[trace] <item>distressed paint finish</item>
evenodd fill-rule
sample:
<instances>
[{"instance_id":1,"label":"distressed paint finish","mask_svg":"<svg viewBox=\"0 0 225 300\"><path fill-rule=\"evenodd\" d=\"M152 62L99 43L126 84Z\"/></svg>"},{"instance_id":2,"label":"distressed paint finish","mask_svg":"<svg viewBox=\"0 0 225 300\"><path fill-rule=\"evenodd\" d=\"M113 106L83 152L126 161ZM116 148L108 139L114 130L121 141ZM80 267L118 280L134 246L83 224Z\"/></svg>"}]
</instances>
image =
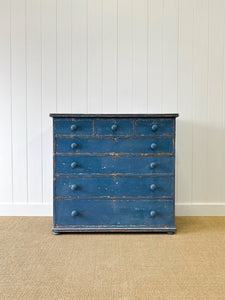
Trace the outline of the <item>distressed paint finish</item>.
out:
<instances>
[{"instance_id":1,"label":"distressed paint finish","mask_svg":"<svg viewBox=\"0 0 225 300\"><path fill-rule=\"evenodd\" d=\"M150 199L155 198L169 198L174 197L174 189L173 185L174 179L172 176L168 177L152 177L135 176L123 177L119 176L103 177L91 177L78 176L74 177L56 177L56 193L58 198L70 197L76 199L103 198L103 199L108 198L114 197L118 198L129 197L141 198L145 197ZM72 190L74 185L76 185L76 189Z\"/></svg>"},{"instance_id":2,"label":"distressed paint finish","mask_svg":"<svg viewBox=\"0 0 225 300\"><path fill-rule=\"evenodd\" d=\"M126 226L132 227L139 226L164 226L165 222L169 226L174 226L173 219L173 206L171 201L156 201L134 200L119 200L115 201L87 200L80 201L70 200L72 201L64 200L56 201L56 218L58 226L74 226L74 227L87 225L92 226L119 226L117 227ZM77 212L75 216L72 216L71 213L74 209ZM151 212L157 211L155 216L151 218Z\"/></svg>"},{"instance_id":3,"label":"distressed paint finish","mask_svg":"<svg viewBox=\"0 0 225 300\"><path fill-rule=\"evenodd\" d=\"M112 138L104 137L99 138L95 136L94 138L88 138L84 137L74 138L76 137L70 138L60 137L56 138L56 154L75 154L79 153L92 155L93 154L108 154L112 153L125 154L147 154L151 155L156 154L173 154L174 150L174 144L172 139L164 137L162 138L150 138L140 137L136 138L126 137L127 138L116 137ZM75 146L71 145L75 144Z\"/></svg>"},{"instance_id":4,"label":"distressed paint finish","mask_svg":"<svg viewBox=\"0 0 225 300\"><path fill-rule=\"evenodd\" d=\"M53 119L54 201L54 224L52 229L54 233L69 232L121 231L128 232L175 232L175 171L175 119L178 114L129 114L115 115L109 114L105 115L81 114L50 114Z\"/></svg>"},{"instance_id":5,"label":"distressed paint finish","mask_svg":"<svg viewBox=\"0 0 225 300\"><path fill-rule=\"evenodd\" d=\"M88 174L92 175L111 174L122 175L127 176L137 174L150 175L152 174L159 175L170 175L174 174L174 156L141 156L143 157L137 156L85 156L63 155L56 155L56 175L79 175Z\"/></svg>"}]
</instances>

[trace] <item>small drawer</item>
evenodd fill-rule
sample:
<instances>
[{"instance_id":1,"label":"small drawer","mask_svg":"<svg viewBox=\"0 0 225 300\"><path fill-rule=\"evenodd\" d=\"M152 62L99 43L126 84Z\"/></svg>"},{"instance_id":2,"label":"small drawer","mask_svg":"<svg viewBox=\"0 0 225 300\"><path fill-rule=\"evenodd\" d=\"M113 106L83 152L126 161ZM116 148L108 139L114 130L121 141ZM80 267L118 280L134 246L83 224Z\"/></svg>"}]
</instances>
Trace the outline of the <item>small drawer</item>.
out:
<instances>
[{"instance_id":1,"label":"small drawer","mask_svg":"<svg viewBox=\"0 0 225 300\"><path fill-rule=\"evenodd\" d=\"M160 154L172 154L174 150L174 143L172 138L82 138L78 139L74 138L56 138L56 153L63 153L72 154L72 153L93 155L94 154L111 154L120 153L136 155L143 155L147 154L151 155Z\"/></svg>"},{"instance_id":2,"label":"small drawer","mask_svg":"<svg viewBox=\"0 0 225 300\"><path fill-rule=\"evenodd\" d=\"M99 156L64 156L58 155L54 158L56 162L55 167L56 174L61 175L86 174L174 174L174 158L170 156L162 157L139 157Z\"/></svg>"},{"instance_id":3,"label":"small drawer","mask_svg":"<svg viewBox=\"0 0 225 300\"><path fill-rule=\"evenodd\" d=\"M129 136L133 135L133 122L132 120L116 119L101 119L95 121L95 134L98 136Z\"/></svg>"},{"instance_id":4,"label":"small drawer","mask_svg":"<svg viewBox=\"0 0 225 300\"><path fill-rule=\"evenodd\" d=\"M92 136L93 134L93 121L89 119L56 119L54 120L55 124L55 133L56 135L71 136L71 135L76 136Z\"/></svg>"},{"instance_id":5,"label":"small drawer","mask_svg":"<svg viewBox=\"0 0 225 300\"><path fill-rule=\"evenodd\" d=\"M162 136L173 135L174 133L174 121L171 119L157 119L153 118L155 119L144 119L136 120L135 125L135 134L138 136Z\"/></svg>"},{"instance_id":6,"label":"small drawer","mask_svg":"<svg viewBox=\"0 0 225 300\"><path fill-rule=\"evenodd\" d=\"M173 216L174 214L172 201L167 201L163 200L157 201L142 200L138 201L132 200L102 201L93 201L83 200L79 201L75 200L62 200L64 201L57 200L55 204L55 226L106 226L124 226L122 225L131 226L149 226L153 225L158 226L173 226Z\"/></svg>"},{"instance_id":7,"label":"small drawer","mask_svg":"<svg viewBox=\"0 0 225 300\"><path fill-rule=\"evenodd\" d=\"M142 198L140 197L149 198L169 198L174 196L174 177L139 177L141 176L133 177L117 177L113 176L103 177L87 177L75 176L73 177L56 177L56 194L55 194L57 198L74 198L78 199L101 198L110 199L110 197L115 198L122 198L126 197L133 198Z\"/></svg>"}]
</instances>

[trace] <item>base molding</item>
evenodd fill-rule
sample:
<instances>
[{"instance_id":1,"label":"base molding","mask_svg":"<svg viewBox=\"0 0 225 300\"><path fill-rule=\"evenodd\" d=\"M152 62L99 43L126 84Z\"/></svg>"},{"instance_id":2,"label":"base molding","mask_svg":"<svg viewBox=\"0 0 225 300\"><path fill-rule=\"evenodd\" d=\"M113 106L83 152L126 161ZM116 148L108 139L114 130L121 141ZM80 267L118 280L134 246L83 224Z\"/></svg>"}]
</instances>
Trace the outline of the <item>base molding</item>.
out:
<instances>
[{"instance_id":1,"label":"base molding","mask_svg":"<svg viewBox=\"0 0 225 300\"><path fill-rule=\"evenodd\" d=\"M53 227L52 230L53 234L65 233L69 233L76 232L76 233L83 232L162 232L172 234L170 233L175 233L177 229L176 230L176 226L164 228L166 227L156 227L152 226L150 227L146 226L140 227L128 227L124 226L116 227L108 227L108 228L103 226L101 227L90 227L86 226L82 227Z\"/></svg>"},{"instance_id":2,"label":"base molding","mask_svg":"<svg viewBox=\"0 0 225 300\"><path fill-rule=\"evenodd\" d=\"M176 210L176 216L225 216L225 203L177 203L175 208Z\"/></svg>"},{"instance_id":3,"label":"base molding","mask_svg":"<svg viewBox=\"0 0 225 300\"><path fill-rule=\"evenodd\" d=\"M0 203L0 216L53 216L53 208L52 204L44 203L10 203L12 204L4 203ZM225 216L225 203L176 203L176 216Z\"/></svg>"}]
</instances>

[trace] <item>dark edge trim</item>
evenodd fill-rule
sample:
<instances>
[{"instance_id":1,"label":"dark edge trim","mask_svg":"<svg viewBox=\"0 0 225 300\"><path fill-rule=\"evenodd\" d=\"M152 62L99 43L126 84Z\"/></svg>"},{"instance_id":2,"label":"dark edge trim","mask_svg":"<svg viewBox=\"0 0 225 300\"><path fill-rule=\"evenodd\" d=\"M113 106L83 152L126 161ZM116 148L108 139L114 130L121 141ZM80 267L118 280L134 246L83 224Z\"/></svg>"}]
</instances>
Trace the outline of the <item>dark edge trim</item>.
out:
<instances>
[{"instance_id":1,"label":"dark edge trim","mask_svg":"<svg viewBox=\"0 0 225 300\"><path fill-rule=\"evenodd\" d=\"M90 118L94 117L107 118L146 118L152 117L150 118L156 118L160 117L165 118L175 118L179 116L179 114L178 113L160 114L66 114L50 113L49 116L55 118L53 117L62 118Z\"/></svg>"},{"instance_id":2,"label":"dark edge trim","mask_svg":"<svg viewBox=\"0 0 225 300\"><path fill-rule=\"evenodd\" d=\"M175 178L173 183L174 185L174 196L173 207L174 205L173 209L174 215L173 213L174 226L176 226L175 221L175 209L176 195L175 191L176 187L176 179L175 181L176 177L176 146L175 148L176 140L176 119L174 119L174 138L173 136L174 142L174 150L173 154L174 158L174 176Z\"/></svg>"},{"instance_id":3,"label":"dark edge trim","mask_svg":"<svg viewBox=\"0 0 225 300\"><path fill-rule=\"evenodd\" d=\"M56 154L55 156L56 150L56 138L55 134L56 128L55 123L55 119L53 119L53 226L57 225L56 224L56 209L55 205L56 205L55 201L56 195Z\"/></svg>"}]
</instances>

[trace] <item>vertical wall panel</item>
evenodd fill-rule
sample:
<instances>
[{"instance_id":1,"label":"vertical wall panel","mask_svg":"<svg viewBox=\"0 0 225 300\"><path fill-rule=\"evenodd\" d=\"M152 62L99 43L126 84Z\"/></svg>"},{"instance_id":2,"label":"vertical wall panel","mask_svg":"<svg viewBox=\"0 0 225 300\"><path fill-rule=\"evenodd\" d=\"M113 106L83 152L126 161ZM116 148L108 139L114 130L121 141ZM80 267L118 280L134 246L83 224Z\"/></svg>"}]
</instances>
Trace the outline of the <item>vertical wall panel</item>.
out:
<instances>
[{"instance_id":1,"label":"vertical wall panel","mask_svg":"<svg viewBox=\"0 0 225 300\"><path fill-rule=\"evenodd\" d=\"M208 113L207 128L208 126L207 135L208 135L207 142L207 165L208 169L207 176L208 183L207 187L207 202L213 202L214 198L220 200L221 194L221 189L224 184L224 166L222 163L221 159L224 154L222 145L223 145L225 137L224 132L222 128L223 124L223 103L225 100L223 97L223 83L224 65L223 61L224 57L224 38L225 34L224 27L224 10L225 12L224 0L217 0L215 6L215 1L209 0L209 26L208 30L209 38L209 55L208 78ZM218 145L216 149L214 145Z\"/></svg>"},{"instance_id":2,"label":"vertical wall panel","mask_svg":"<svg viewBox=\"0 0 225 300\"><path fill-rule=\"evenodd\" d=\"M118 0L118 112L122 113L125 112L130 113L128 112L133 112L132 103L133 105L133 19L132 12L133 14L133 9L132 5L133 1L127 0Z\"/></svg>"},{"instance_id":3,"label":"vertical wall panel","mask_svg":"<svg viewBox=\"0 0 225 300\"><path fill-rule=\"evenodd\" d=\"M26 125L27 127L26 102L26 4L25 0L20 1L18 0L13 0L11 3L11 46L12 68L11 66L12 74L12 126L13 154L12 158L13 166L13 202L27 202L27 132Z\"/></svg>"},{"instance_id":4,"label":"vertical wall panel","mask_svg":"<svg viewBox=\"0 0 225 300\"><path fill-rule=\"evenodd\" d=\"M163 92L163 96L162 111L167 113L168 112L172 112L177 111L177 70L178 48L177 46L178 42L178 0L172 0L170 1L164 1L163 16L163 88L162 86Z\"/></svg>"},{"instance_id":5,"label":"vertical wall panel","mask_svg":"<svg viewBox=\"0 0 225 300\"><path fill-rule=\"evenodd\" d=\"M35 202L42 202L42 98L41 100L42 95L41 90L42 86L41 73L42 66L41 57L41 6L40 0L31 0L27 2L27 10L26 8L27 17L26 21L27 27L26 35L27 35L27 103L27 128L28 150L28 199L30 203Z\"/></svg>"},{"instance_id":6,"label":"vertical wall panel","mask_svg":"<svg viewBox=\"0 0 225 300\"><path fill-rule=\"evenodd\" d=\"M117 112L118 103L117 102L117 28L117 0L103 0L103 21L102 26L103 34L103 38L102 42L103 48L102 58L103 70L102 90L103 94L103 113L113 113Z\"/></svg>"},{"instance_id":7,"label":"vertical wall panel","mask_svg":"<svg viewBox=\"0 0 225 300\"><path fill-rule=\"evenodd\" d=\"M162 98L163 76L163 16L163 0L152 0L148 2L148 16L149 14L148 23L148 112L153 113L158 113L162 111Z\"/></svg>"},{"instance_id":8,"label":"vertical wall panel","mask_svg":"<svg viewBox=\"0 0 225 300\"><path fill-rule=\"evenodd\" d=\"M192 136L193 126L192 122L193 120L193 50L193 36L194 14L194 0L181 0L179 7L179 44L178 79L178 110L180 114L180 118L177 119L177 155L176 159L177 165L177 202L188 203L192 202L192 149L193 145L192 142L193 134Z\"/></svg>"},{"instance_id":9,"label":"vertical wall panel","mask_svg":"<svg viewBox=\"0 0 225 300\"><path fill-rule=\"evenodd\" d=\"M223 59L224 64L223 62L223 106L222 110L223 114L223 122L222 131L222 135L225 136L225 38L224 36L224 41L223 50L224 54ZM221 140L222 145L221 146L222 152L223 154L221 160L221 164L223 169L223 173L222 178L225 178L225 154L224 156L225 150L225 140L223 137ZM221 201L225 202L225 184L222 184L223 189L222 187ZM224 14L224 30L225 28L225 12Z\"/></svg>"},{"instance_id":10,"label":"vertical wall panel","mask_svg":"<svg viewBox=\"0 0 225 300\"><path fill-rule=\"evenodd\" d=\"M11 18L10 9L10 1L0 1L0 102L1 106L0 129L0 134L2 143L0 149L0 165L1 169L0 186L1 193L0 202L12 202L12 192L13 188L12 183L12 154L11 125L11 52L10 54L11 49L10 28L11 27L10 22Z\"/></svg>"},{"instance_id":11,"label":"vertical wall panel","mask_svg":"<svg viewBox=\"0 0 225 300\"><path fill-rule=\"evenodd\" d=\"M181 117L177 119L176 200L179 205L198 207L204 206L207 212L211 211L210 203L221 214L220 204L225 203L225 186L223 182L225 175L225 51L225 0L216 0L81 0L12 0L0 2L0 102L1 106L0 133L3 143L0 149L0 166L3 171L0 180L1 197L0 202L18 204L23 203L31 207L35 203L52 204L52 121L49 117L49 112L100 113L144 113L179 112Z\"/></svg>"},{"instance_id":12,"label":"vertical wall panel","mask_svg":"<svg viewBox=\"0 0 225 300\"><path fill-rule=\"evenodd\" d=\"M145 113L148 109L148 98L147 94L148 90L147 86L148 82L148 65L147 60L148 42L147 27L148 9L147 0L133 0L133 88L133 113Z\"/></svg>"},{"instance_id":13,"label":"vertical wall panel","mask_svg":"<svg viewBox=\"0 0 225 300\"><path fill-rule=\"evenodd\" d=\"M72 2L72 112L81 113L87 112L88 107L87 106L88 99L87 98L87 70L88 72L87 63L87 0L76 0Z\"/></svg>"},{"instance_id":14,"label":"vertical wall panel","mask_svg":"<svg viewBox=\"0 0 225 300\"><path fill-rule=\"evenodd\" d=\"M52 156L52 144L48 141L52 141L52 120L49 116L49 112L56 112L56 0L42 0L41 4L42 22L42 90L42 144L43 166L42 170L43 172L43 203L52 202L52 177L53 173Z\"/></svg>"},{"instance_id":15,"label":"vertical wall panel","mask_svg":"<svg viewBox=\"0 0 225 300\"><path fill-rule=\"evenodd\" d=\"M102 0L88 0L88 112L94 113L95 112L101 112L103 107L102 98Z\"/></svg>"},{"instance_id":16,"label":"vertical wall panel","mask_svg":"<svg viewBox=\"0 0 225 300\"><path fill-rule=\"evenodd\" d=\"M208 6L204 0L195 0L194 17L194 36L193 40L194 44L193 49L193 64L194 68L193 73L193 151L193 162L192 166L193 170L193 179L192 183L193 195L193 202L205 201L207 198L207 190L206 186L209 184L207 180L208 165L207 148L207 141L208 137L207 133L208 129L207 127L208 113L208 12Z\"/></svg>"},{"instance_id":17,"label":"vertical wall panel","mask_svg":"<svg viewBox=\"0 0 225 300\"><path fill-rule=\"evenodd\" d=\"M70 113L72 108L71 92L72 88L71 80L72 80L71 76L72 72L72 54L71 49L72 43L71 39L72 5L72 0L57 0L57 108L58 112Z\"/></svg>"}]
</instances>

